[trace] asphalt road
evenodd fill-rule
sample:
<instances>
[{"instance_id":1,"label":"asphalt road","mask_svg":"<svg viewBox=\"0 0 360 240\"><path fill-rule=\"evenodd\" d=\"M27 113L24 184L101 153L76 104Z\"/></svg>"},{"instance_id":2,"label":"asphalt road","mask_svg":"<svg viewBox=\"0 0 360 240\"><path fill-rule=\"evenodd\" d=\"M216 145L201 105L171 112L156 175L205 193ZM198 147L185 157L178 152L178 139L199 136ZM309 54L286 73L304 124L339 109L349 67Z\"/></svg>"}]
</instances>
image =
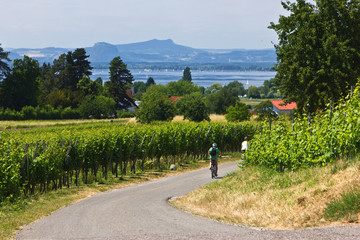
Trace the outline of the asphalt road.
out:
<instances>
[{"instance_id":1,"label":"asphalt road","mask_svg":"<svg viewBox=\"0 0 360 240\"><path fill-rule=\"evenodd\" d=\"M101 193L83 200L57 211L51 215L24 227L17 235L17 239L126 239L214 239L218 240L225 239L332 239L346 240L360 239L360 227L333 227L275 231L231 225L204 218L180 211L169 204L168 199L172 197L182 196L201 186L214 180L210 179L210 172L207 168L199 170L119 189ZM226 163L219 167L219 178L233 171L237 170L236 163Z\"/></svg>"}]
</instances>

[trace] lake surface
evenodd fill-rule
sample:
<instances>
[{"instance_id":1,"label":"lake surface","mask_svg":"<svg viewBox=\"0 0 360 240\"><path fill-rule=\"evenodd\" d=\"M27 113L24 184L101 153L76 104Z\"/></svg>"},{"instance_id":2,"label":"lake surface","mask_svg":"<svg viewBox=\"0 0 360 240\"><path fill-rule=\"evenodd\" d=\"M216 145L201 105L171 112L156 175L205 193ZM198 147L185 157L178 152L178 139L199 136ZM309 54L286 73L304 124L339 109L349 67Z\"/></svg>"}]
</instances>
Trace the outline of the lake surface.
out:
<instances>
[{"instance_id":1,"label":"lake surface","mask_svg":"<svg viewBox=\"0 0 360 240\"><path fill-rule=\"evenodd\" d=\"M250 86L254 86L258 87L262 86L264 81L274 78L276 72L266 71L251 71L247 72L233 71L191 71L192 79L193 83L197 85L202 86L206 88L210 86L215 83L219 83L224 86L233 81L237 81L241 82L246 89ZM156 84L161 84L165 85L172 81L177 81L182 78L183 71L174 71L170 70L166 71L136 70L130 70L130 71L134 77L136 83L138 81L146 82L149 77L152 77L155 81ZM90 79L94 80L99 77L100 77L105 81L109 80L109 69L94 69Z\"/></svg>"}]
</instances>

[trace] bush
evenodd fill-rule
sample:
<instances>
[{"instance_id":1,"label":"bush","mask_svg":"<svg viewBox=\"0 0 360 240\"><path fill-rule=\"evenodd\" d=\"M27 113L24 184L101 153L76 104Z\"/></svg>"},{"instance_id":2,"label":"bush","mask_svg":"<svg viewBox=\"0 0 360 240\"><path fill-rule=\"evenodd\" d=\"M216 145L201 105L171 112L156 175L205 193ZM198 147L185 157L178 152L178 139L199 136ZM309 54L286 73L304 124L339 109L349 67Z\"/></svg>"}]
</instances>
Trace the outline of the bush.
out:
<instances>
[{"instance_id":1,"label":"bush","mask_svg":"<svg viewBox=\"0 0 360 240\"><path fill-rule=\"evenodd\" d=\"M210 121L209 115L203 98L201 93L195 92L185 96L177 101L176 103L176 107L179 113L183 115L185 120L186 119L187 119L191 121L200 122L204 120Z\"/></svg>"},{"instance_id":2,"label":"bush","mask_svg":"<svg viewBox=\"0 0 360 240\"><path fill-rule=\"evenodd\" d=\"M78 109L73 109L70 107L66 107L68 108L64 108L61 112L61 118L64 119L77 119L81 118L81 115Z\"/></svg>"},{"instance_id":3,"label":"bush","mask_svg":"<svg viewBox=\"0 0 360 240\"><path fill-rule=\"evenodd\" d=\"M114 113L115 109L115 102L112 98L108 98L103 96L98 96L94 97L90 96L87 96L80 105L79 110L80 113L82 117L86 118L90 118L90 116L91 116L98 119L102 118L106 118Z\"/></svg>"},{"instance_id":4,"label":"bush","mask_svg":"<svg viewBox=\"0 0 360 240\"><path fill-rule=\"evenodd\" d=\"M37 114L37 119L45 120L60 119L61 119L61 113L62 109L60 107L56 109L49 105L46 105L42 107L38 107L36 108Z\"/></svg>"},{"instance_id":5,"label":"bush","mask_svg":"<svg viewBox=\"0 0 360 240\"><path fill-rule=\"evenodd\" d=\"M235 106L231 106L226 109L227 114L225 116L226 120L230 122L238 122L248 120L250 119L250 112L248 107L246 104L239 101L237 102L236 102Z\"/></svg>"},{"instance_id":6,"label":"bush","mask_svg":"<svg viewBox=\"0 0 360 240\"><path fill-rule=\"evenodd\" d=\"M16 111L17 110L13 110L8 108L6 109L5 110L0 112L0 119L3 120L21 120L22 118L22 117L21 113Z\"/></svg>"},{"instance_id":7,"label":"bush","mask_svg":"<svg viewBox=\"0 0 360 240\"><path fill-rule=\"evenodd\" d=\"M36 110L33 106L24 106L22 109L20 114L22 115L23 120L26 120L37 119L37 115Z\"/></svg>"},{"instance_id":8,"label":"bush","mask_svg":"<svg viewBox=\"0 0 360 240\"><path fill-rule=\"evenodd\" d=\"M168 121L172 120L175 114L175 108L167 95L157 91L147 91L144 95L140 104L140 108L136 110L135 115L137 120L142 123L149 123L153 121Z\"/></svg>"}]
</instances>

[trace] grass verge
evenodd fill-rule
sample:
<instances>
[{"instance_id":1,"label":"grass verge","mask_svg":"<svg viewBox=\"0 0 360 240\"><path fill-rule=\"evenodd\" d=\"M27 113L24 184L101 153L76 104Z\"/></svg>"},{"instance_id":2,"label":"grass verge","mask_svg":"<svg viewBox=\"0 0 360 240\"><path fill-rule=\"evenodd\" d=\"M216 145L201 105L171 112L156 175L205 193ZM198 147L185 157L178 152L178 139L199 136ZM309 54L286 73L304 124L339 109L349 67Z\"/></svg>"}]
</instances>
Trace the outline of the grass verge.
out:
<instances>
[{"instance_id":1,"label":"grass verge","mask_svg":"<svg viewBox=\"0 0 360 240\"><path fill-rule=\"evenodd\" d=\"M194 214L233 224L272 229L293 229L334 225L359 224L360 193L359 189L360 183L360 177L359 173L360 165L359 161L340 160L325 167L315 167L294 172L281 173L264 167L256 166L250 166L224 178L220 181L215 182L196 190L184 197L172 202L174 206Z\"/></svg>"},{"instance_id":2,"label":"grass verge","mask_svg":"<svg viewBox=\"0 0 360 240\"><path fill-rule=\"evenodd\" d=\"M161 171L153 171L139 172L135 174L131 174L117 178L111 177L106 180L101 179L101 183L97 183L76 187L64 188L60 190L49 192L45 194L38 194L27 199L14 203L0 203L0 239L14 239L17 230L18 230L23 226L49 215L53 212L69 205L75 202L93 195L97 193L113 189L124 187L142 182L154 180L163 177L174 175L201 168L208 167L208 160L198 160L200 161L190 162L178 167L176 171L165 170ZM234 161L239 157L235 153L234 157L230 157L222 159L221 162L227 162Z\"/></svg>"}]
</instances>

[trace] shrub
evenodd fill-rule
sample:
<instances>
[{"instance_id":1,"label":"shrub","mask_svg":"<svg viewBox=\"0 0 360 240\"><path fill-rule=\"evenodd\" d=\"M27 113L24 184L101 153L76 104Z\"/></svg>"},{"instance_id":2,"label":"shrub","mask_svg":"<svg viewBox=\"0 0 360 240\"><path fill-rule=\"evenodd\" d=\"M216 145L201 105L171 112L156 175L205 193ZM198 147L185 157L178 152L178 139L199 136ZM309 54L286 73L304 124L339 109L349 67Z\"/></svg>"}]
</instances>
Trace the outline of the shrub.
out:
<instances>
[{"instance_id":1,"label":"shrub","mask_svg":"<svg viewBox=\"0 0 360 240\"><path fill-rule=\"evenodd\" d=\"M236 106L231 106L226 109L227 114L225 116L226 120L232 122L238 122L248 120L250 119L250 113L249 109L246 104L239 101L237 101L235 105Z\"/></svg>"},{"instance_id":2,"label":"shrub","mask_svg":"<svg viewBox=\"0 0 360 240\"><path fill-rule=\"evenodd\" d=\"M114 113L115 109L115 102L112 98L108 98L103 96L97 96L95 97L87 96L80 105L79 110L80 113L82 117L87 118L91 116L98 119L102 118L106 118Z\"/></svg>"},{"instance_id":3,"label":"shrub","mask_svg":"<svg viewBox=\"0 0 360 240\"><path fill-rule=\"evenodd\" d=\"M38 119L37 118L37 114L35 108L32 106L24 106L21 110L21 114L24 120Z\"/></svg>"},{"instance_id":4,"label":"shrub","mask_svg":"<svg viewBox=\"0 0 360 240\"><path fill-rule=\"evenodd\" d=\"M68 108L64 108L61 112L61 118L64 119L77 119L81 118L81 115L78 109L73 109L70 107L66 107Z\"/></svg>"}]
</instances>

